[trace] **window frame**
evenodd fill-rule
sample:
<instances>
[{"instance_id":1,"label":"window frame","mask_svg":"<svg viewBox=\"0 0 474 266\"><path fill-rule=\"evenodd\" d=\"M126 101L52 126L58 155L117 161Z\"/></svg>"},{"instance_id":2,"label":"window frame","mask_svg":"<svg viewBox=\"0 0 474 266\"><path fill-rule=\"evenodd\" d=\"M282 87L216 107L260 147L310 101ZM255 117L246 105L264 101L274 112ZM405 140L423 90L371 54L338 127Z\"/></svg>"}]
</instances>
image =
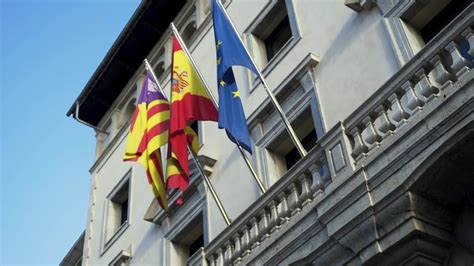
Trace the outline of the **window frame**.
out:
<instances>
[{"instance_id":1,"label":"window frame","mask_svg":"<svg viewBox=\"0 0 474 266\"><path fill-rule=\"evenodd\" d=\"M316 56L310 53L297 65L276 89L274 93L276 97L279 101L290 123L297 119L305 111L310 107L311 118L318 139L325 135L326 129L319 101L319 96L316 81L314 74L314 68L320 60ZM269 187L281 177L288 169L281 173L281 165L276 165L273 163L272 152L268 149L275 140L283 134L286 129L280 119L280 118L268 99L255 110L248 120L249 127L254 143L254 150L253 159L256 163L259 173L262 177L266 187ZM287 98L282 102L283 93L288 93ZM299 96L296 94L298 90L302 91Z\"/></svg>"},{"instance_id":2,"label":"window frame","mask_svg":"<svg viewBox=\"0 0 474 266\"><path fill-rule=\"evenodd\" d=\"M104 200L104 206L105 206L103 215L102 244L101 256L117 241L130 226L131 222L132 200L132 167L126 173L114 187ZM109 231L110 214L113 202L113 200L122 189L128 182L127 205L128 205L127 218L123 223L117 226L117 228L113 229L114 233Z\"/></svg>"},{"instance_id":3,"label":"window frame","mask_svg":"<svg viewBox=\"0 0 474 266\"><path fill-rule=\"evenodd\" d=\"M294 0L270 0L263 8L261 12L260 12L243 32L243 40L248 50L261 72L263 77L267 77L271 72L286 56L298 42L301 38L301 33L298 24L299 24L294 7ZM270 60L267 59L265 40L258 36L264 29L263 23L268 17L274 14L277 14L283 18L287 16L288 18L292 36ZM252 93L261 82L253 72L247 70L247 74L251 83L250 86L250 93ZM283 4L286 8L286 14L278 14L278 5ZM278 24L274 25L271 31L265 38L280 24L281 20Z\"/></svg>"},{"instance_id":4,"label":"window frame","mask_svg":"<svg viewBox=\"0 0 474 266\"><path fill-rule=\"evenodd\" d=\"M172 265L176 264L176 257L172 256L172 248L173 242L176 242L178 238L183 232L186 229L191 225L194 220L201 216L202 220L202 235L203 233L204 246L206 246L209 241L208 239L209 235L208 230L209 230L208 223L208 203L206 199L206 190L202 181L194 178L195 182L199 182L195 192L191 194L189 199L187 199L185 204L181 205L175 212L170 214L172 219L174 220L174 226L166 229L163 239L165 243L164 255L166 261L162 261L167 265ZM190 253L188 258L184 259L185 262L194 255ZM194 173L195 176L198 173Z\"/></svg>"},{"instance_id":5,"label":"window frame","mask_svg":"<svg viewBox=\"0 0 474 266\"><path fill-rule=\"evenodd\" d=\"M437 0L432 0L429 2L412 1L398 0L397 1L391 0L378 0L377 5L381 11L384 18L384 25L386 29L396 58L400 67L407 63L417 53L427 44L422 38L420 32L411 25L409 21L416 17L419 14L424 11L424 8L434 1L439 1Z\"/></svg>"}]
</instances>

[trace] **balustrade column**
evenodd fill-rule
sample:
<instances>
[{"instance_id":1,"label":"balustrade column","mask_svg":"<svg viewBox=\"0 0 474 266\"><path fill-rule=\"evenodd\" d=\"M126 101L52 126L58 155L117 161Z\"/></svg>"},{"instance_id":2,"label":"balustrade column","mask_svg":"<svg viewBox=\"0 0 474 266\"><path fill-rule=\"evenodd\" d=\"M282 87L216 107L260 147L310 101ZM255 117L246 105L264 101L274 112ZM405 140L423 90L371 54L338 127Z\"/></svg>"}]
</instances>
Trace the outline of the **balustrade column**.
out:
<instances>
[{"instance_id":1,"label":"balustrade column","mask_svg":"<svg viewBox=\"0 0 474 266\"><path fill-rule=\"evenodd\" d=\"M285 191L281 191L277 196L280 202L280 215L281 224L282 224L289 221L289 212L287 198Z\"/></svg>"},{"instance_id":2,"label":"balustrade column","mask_svg":"<svg viewBox=\"0 0 474 266\"><path fill-rule=\"evenodd\" d=\"M231 261L235 264L239 263L241 260L241 255L242 251L240 241L240 235L237 233L233 235L234 245L234 250L233 254L231 258Z\"/></svg>"},{"instance_id":3,"label":"balustrade column","mask_svg":"<svg viewBox=\"0 0 474 266\"><path fill-rule=\"evenodd\" d=\"M387 111L388 107L383 104L376 107L375 110L376 113L379 118L379 126L376 128L383 134L382 138L386 137L388 135L393 135L396 127L395 126L391 121L388 116Z\"/></svg>"},{"instance_id":4,"label":"balustrade column","mask_svg":"<svg viewBox=\"0 0 474 266\"><path fill-rule=\"evenodd\" d=\"M249 230L247 223L243 228L242 231L242 247L241 245L243 252L242 257L243 257L251 253L250 241Z\"/></svg>"},{"instance_id":5,"label":"balustrade column","mask_svg":"<svg viewBox=\"0 0 474 266\"><path fill-rule=\"evenodd\" d=\"M369 149L362 139L361 132L363 131L358 127L360 126L355 126L355 127L351 129L349 133L353 140L354 144L351 155L356 161L360 159L361 157L365 157ZM314 182L313 185L314 187Z\"/></svg>"},{"instance_id":6,"label":"balustrade column","mask_svg":"<svg viewBox=\"0 0 474 266\"><path fill-rule=\"evenodd\" d=\"M418 96L414 90L414 87L412 82L411 81L407 81L400 87L403 89L406 99L406 107L410 110L414 112L421 110L424 105L424 103Z\"/></svg>"},{"instance_id":7,"label":"balustrade column","mask_svg":"<svg viewBox=\"0 0 474 266\"><path fill-rule=\"evenodd\" d=\"M302 207L306 206L308 204L313 201L312 200L310 178L307 173L304 173L300 175L298 179L301 185L301 194L300 199L302 203L301 204Z\"/></svg>"},{"instance_id":8,"label":"balustrade column","mask_svg":"<svg viewBox=\"0 0 474 266\"><path fill-rule=\"evenodd\" d=\"M223 266L224 264L224 252L223 247L221 247L217 249L217 254L216 265Z\"/></svg>"},{"instance_id":9,"label":"balustrade column","mask_svg":"<svg viewBox=\"0 0 474 266\"><path fill-rule=\"evenodd\" d=\"M367 135L366 134L365 142L371 145L380 146L380 142L382 141L382 138L375 129L373 122L373 118L369 115L370 116L365 117L362 121L365 126Z\"/></svg>"},{"instance_id":10,"label":"balustrade column","mask_svg":"<svg viewBox=\"0 0 474 266\"><path fill-rule=\"evenodd\" d=\"M209 266L217 266L217 259L218 257L217 256L219 255L215 254L211 254L208 259Z\"/></svg>"},{"instance_id":11,"label":"balustrade column","mask_svg":"<svg viewBox=\"0 0 474 266\"><path fill-rule=\"evenodd\" d=\"M263 209L260 214L260 228L259 226L260 231L259 233L260 237L261 237L259 241L262 242L270 236L268 233L270 231L269 224L269 220L268 216L269 212L267 208L263 208Z\"/></svg>"},{"instance_id":12,"label":"balustrade column","mask_svg":"<svg viewBox=\"0 0 474 266\"><path fill-rule=\"evenodd\" d=\"M314 198L320 193L324 190L324 183L321 176L320 172L321 168L320 165L315 163L316 164L312 164L308 169L310 171L312 178L312 185L311 189L312 193L312 198Z\"/></svg>"},{"instance_id":13,"label":"balustrade column","mask_svg":"<svg viewBox=\"0 0 474 266\"><path fill-rule=\"evenodd\" d=\"M441 58L439 55L435 55L430 61L430 62L434 67L431 73L433 76L436 82L441 86L440 89L446 88L447 84L445 83L453 81L454 79L453 75L447 71Z\"/></svg>"},{"instance_id":14,"label":"balustrade column","mask_svg":"<svg viewBox=\"0 0 474 266\"><path fill-rule=\"evenodd\" d=\"M232 255L232 246L230 240L227 240L225 244L225 252L223 257L224 259L224 265L229 265L232 260L231 261Z\"/></svg>"},{"instance_id":15,"label":"balustrade column","mask_svg":"<svg viewBox=\"0 0 474 266\"><path fill-rule=\"evenodd\" d=\"M452 62L450 66L453 71L453 72L457 77L461 76L464 72L468 71L471 64L467 59L462 56L459 49L459 45L456 42L452 41L446 46L445 50L449 52L452 60Z\"/></svg>"},{"instance_id":16,"label":"balustrade column","mask_svg":"<svg viewBox=\"0 0 474 266\"><path fill-rule=\"evenodd\" d=\"M402 105L401 106L400 98L397 92L396 92L391 95L390 95L388 99L391 103L391 108L392 110L391 115L393 120L397 123L396 127L399 127L398 123L399 124L403 124L407 122L407 120L410 116L404 109Z\"/></svg>"},{"instance_id":17,"label":"balustrade column","mask_svg":"<svg viewBox=\"0 0 474 266\"><path fill-rule=\"evenodd\" d=\"M474 36L473 29L474 28L470 27L462 33L462 36L466 39L468 43L470 48L468 51L468 53L469 55L474 57Z\"/></svg>"},{"instance_id":18,"label":"balustrade column","mask_svg":"<svg viewBox=\"0 0 474 266\"><path fill-rule=\"evenodd\" d=\"M279 220L279 214L277 209L277 205L278 203L274 200L273 199L270 203L270 209L271 215L269 224L270 232L271 233L272 233L279 229L280 225Z\"/></svg>"},{"instance_id":19,"label":"balustrade column","mask_svg":"<svg viewBox=\"0 0 474 266\"><path fill-rule=\"evenodd\" d=\"M250 248L253 249L258 246L260 245L259 238L259 232L258 221L256 217L252 217L250 220Z\"/></svg>"},{"instance_id":20,"label":"balustrade column","mask_svg":"<svg viewBox=\"0 0 474 266\"><path fill-rule=\"evenodd\" d=\"M289 207L290 215L292 216L300 212L301 212L301 203L297 188L295 183L296 181L292 183L289 188L290 192L289 193Z\"/></svg>"},{"instance_id":21,"label":"balustrade column","mask_svg":"<svg viewBox=\"0 0 474 266\"><path fill-rule=\"evenodd\" d=\"M439 91L439 89L433 85L432 84L429 79L424 69L422 68L415 73L415 75L418 79L419 80L415 86L415 91L417 88L421 95L425 97L427 102L436 96L438 95L436 95Z\"/></svg>"}]
</instances>

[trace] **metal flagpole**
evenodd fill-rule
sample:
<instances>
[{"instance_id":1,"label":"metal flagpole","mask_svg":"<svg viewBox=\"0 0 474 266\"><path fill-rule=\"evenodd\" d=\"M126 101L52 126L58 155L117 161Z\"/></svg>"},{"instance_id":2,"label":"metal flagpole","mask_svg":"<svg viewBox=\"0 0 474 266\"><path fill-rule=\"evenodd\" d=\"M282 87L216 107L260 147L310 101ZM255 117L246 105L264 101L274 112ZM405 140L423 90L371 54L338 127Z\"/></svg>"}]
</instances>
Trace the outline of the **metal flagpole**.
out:
<instances>
[{"instance_id":1,"label":"metal flagpole","mask_svg":"<svg viewBox=\"0 0 474 266\"><path fill-rule=\"evenodd\" d=\"M244 44L229 15L224 7L220 1L221 0L216 0L218 4L223 11L241 43L249 57L252 63L257 71L258 76L262 83L265 90L269 96L273 105L279 114L285 125L286 129L298 151L302 157L306 156L307 152L302 145L300 141L297 137L288 119L284 113L283 110L275 97L269 88L263 76L254 61L248 50Z\"/></svg>"},{"instance_id":2,"label":"metal flagpole","mask_svg":"<svg viewBox=\"0 0 474 266\"><path fill-rule=\"evenodd\" d=\"M202 74L199 70L195 62L186 46L181 38L181 37L177 29L174 24L175 23L171 23L172 30L175 35L180 43L184 51L188 56L196 71L203 83L206 89L206 90L210 96L213 103L216 109L218 109L218 105L217 101L214 96L210 90L208 85L205 80ZM240 144L235 143L238 148L253 177L255 180L262 194L263 194L267 191L266 190L264 186L263 183L254 169L248 157L245 153L243 149Z\"/></svg>"},{"instance_id":3,"label":"metal flagpole","mask_svg":"<svg viewBox=\"0 0 474 266\"><path fill-rule=\"evenodd\" d=\"M205 173L204 172L201 165L189 145L187 145L188 152L190 153L193 159L193 160L197 167L200 174L203 178L213 197L227 225L231 225L231 221L229 217L222 204L222 203ZM158 80L152 68L147 59L144 59L145 65L146 70L150 71L157 84L158 84ZM166 95L160 85L158 85L159 90L163 95L168 102L170 100L166 99Z\"/></svg>"}]
</instances>

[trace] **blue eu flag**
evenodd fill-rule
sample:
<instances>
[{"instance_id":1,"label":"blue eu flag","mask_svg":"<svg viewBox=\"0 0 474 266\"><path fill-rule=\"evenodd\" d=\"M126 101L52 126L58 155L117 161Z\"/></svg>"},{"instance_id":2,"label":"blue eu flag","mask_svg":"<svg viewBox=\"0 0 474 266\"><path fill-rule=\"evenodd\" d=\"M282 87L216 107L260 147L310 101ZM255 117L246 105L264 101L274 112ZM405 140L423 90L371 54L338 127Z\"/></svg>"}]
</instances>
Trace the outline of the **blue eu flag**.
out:
<instances>
[{"instance_id":1,"label":"blue eu flag","mask_svg":"<svg viewBox=\"0 0 474 266\"><path fill-rule=\"evenodd\" d=\"M217 68L219 103L219 128L225 128L228 136L234 142L241 145L245 149L251 153L252 149L249 133L240 97L240 94L236 84L233 71L232 66L236 65L245 67L257 74L257 70L255 66L252 62L241 41L218 2L220 0L212 0L212 7L214 27L215 40L217 55Z\"/></svg>"}]
</instances>

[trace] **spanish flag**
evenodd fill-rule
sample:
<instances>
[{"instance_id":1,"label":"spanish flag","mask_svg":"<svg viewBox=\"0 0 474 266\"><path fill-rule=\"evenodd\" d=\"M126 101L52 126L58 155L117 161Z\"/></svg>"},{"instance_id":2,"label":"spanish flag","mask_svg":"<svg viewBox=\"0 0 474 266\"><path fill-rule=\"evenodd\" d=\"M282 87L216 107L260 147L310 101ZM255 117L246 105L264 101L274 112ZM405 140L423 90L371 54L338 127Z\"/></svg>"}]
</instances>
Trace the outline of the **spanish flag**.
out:
<instances>
[{"instance_id":1,"label":"spanish flag","mask_svg":"<svg viewBox=\"0 0 474 266\"><path fill-rule=\"evenodd\" d=\"M189 126L194 121L218 121L218 116L217 111L211 100L209 95L206 90L204 85L178 39L174 35L173 40L171 106L170 138L169 139L167 167L167 185L168 189L178 189L183 193L187 187L189 182L189 163L186 143L190 143L191 151L197 155L198 147L197 135ZM182 203L181 198L177 203Z\"/></svg>"},{"instance_id":2,"label":"spanish flag","mask_svg":"<svg viewBox=\"0 0 474 266\"><path fill-rule=\"evenodd\" d=\"M160 147L168 143L170 111L169 103L161 92L151 73L147 72L146 78L143 85L138 101L134 116L132 120L123 160L126 161L139 161L145 168L148 180L153 192L161 207L166 210L168 209L167 194L163 177Z\"/></svg>"}]
</instances>

